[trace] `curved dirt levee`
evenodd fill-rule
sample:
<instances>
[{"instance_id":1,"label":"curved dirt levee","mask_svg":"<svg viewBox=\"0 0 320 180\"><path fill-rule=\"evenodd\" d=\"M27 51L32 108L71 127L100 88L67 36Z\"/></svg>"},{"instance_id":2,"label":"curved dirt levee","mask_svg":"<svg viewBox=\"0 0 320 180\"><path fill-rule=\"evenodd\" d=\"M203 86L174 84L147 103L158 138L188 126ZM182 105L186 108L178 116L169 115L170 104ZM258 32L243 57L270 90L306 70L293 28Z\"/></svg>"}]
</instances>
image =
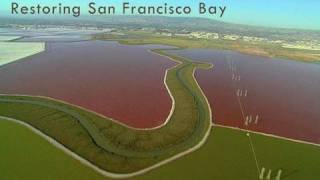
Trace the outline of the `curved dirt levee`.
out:
<instances>
[{"instance_id":1,"label":"curved dirt levee","mask_svg":"<svg viewBox=\"0 0 320 180\"><path fill-rule=\"evenodd\" d=\"M65 103L46 98L39 97L19 96L1 96L0 101L0 105L3 110L0 115L26 121L32 125L47 133L65 146L70 147L71 151L76 151L87 159L95 164L99 167L121 177L127 177L143 173L197 149L204 143L210 131L211 125L211 114L208 102L201 89L198 85L194 77L195 68L204 66L179 57L172 59L181 63L167 71L166 84L170 93L176 102L170 121L164 126L160 128L152 130L141 130L133 129L113 121L106 121L105 118L93 113ZM92 143L90 153L79 146L78 141L68 141L68 137L78 138L82 142L86 136L90 137L92 141L86 143ZM103 150L104 154L92 157L91 155L97 149ZM75 134L71 131L62 131L59 129L71 129L66 126L72 126ZM107 157L108 161L104 161L102 157ZM12 109L13 105L16 109L13 113ZM165 55L160 50L156 52ZM61 122L57 122L57 116ZM111 163L116 159L117 163ZM72 121L78 122L75 125ZM101 165L101 160L105 162ZM139 146L142 142L143 146ZM79 136L79 133L84 135Z\"/></svg>"}]
</instances>

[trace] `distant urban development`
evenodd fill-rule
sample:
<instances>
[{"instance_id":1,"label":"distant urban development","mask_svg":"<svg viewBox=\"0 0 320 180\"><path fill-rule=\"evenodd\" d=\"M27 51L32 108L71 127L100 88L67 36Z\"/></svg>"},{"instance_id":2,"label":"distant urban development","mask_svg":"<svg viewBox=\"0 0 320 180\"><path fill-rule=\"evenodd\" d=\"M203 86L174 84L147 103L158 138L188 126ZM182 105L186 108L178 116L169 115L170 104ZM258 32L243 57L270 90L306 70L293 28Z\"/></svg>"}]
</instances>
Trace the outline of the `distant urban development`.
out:
<instances>
[{"instance_id":1,"label":"distant urban development","mask_svg":"<svg viewBox=\"0 0 320 180\"><path fill-rule=\"evenodd\" d=\"M160 28L141 28L140 31L152 32L159 36L170 37L183 37L191 39L216 40L242 41L252 43L263 43L274 44L279 45L284 48L294 49L311 50L320 50L320 39L314 39L310 40L309 38L297 40L287 40L280 37L279 39L275 38L269 38L262 36L249 36L231 33L230 34L226 33L220 33L209 31L211 32L205 31L191 31L183 29L181 30L175 30ZM83 25L80 29L87 30L97 30L111 33L109 34L122 35L126 35L125 33L121 33L124 28L106 28L90 26ZM32 25L12 24L5 24L4 26L19 28L25 30L30 30L36 27ZM73 29L79 29L79 27L80 26L76 26L69 25L67 26L61 26L58 28ZM45 29L57 28L57 26L44 25L42 26L40 25L35 28L47 28Z\"/></svg>"}]
</instances>

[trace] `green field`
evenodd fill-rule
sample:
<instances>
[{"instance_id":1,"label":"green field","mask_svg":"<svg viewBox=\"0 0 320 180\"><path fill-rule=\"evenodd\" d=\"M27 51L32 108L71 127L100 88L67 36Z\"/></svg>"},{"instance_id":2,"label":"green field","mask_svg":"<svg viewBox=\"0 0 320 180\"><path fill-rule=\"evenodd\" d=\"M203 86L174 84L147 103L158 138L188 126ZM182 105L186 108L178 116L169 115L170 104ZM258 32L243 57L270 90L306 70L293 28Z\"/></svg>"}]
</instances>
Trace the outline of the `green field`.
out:
<instances>
[{"instance_id":1,"label":"green field","mask_svg":"<svg viewBox=\"0 0 320 180\"><path fill-rule=\"evenodd\" d=\"M169 177L173 179L181 179L190 180L199 178L203 180L217 179L226 180L258 180L258 174L249 139L245 132L221 127L214 127L212 131L211 135L206 144L199 150L185 157L180 159L138 178L139 179L166 179ZM277 170L282 169L283 171L281 180L317 180L320 176L320 147L298 143L257 134L251 133L252 142L255 150L258 162L259 168L265 167L272 170L271 177L276 175Z\"/></svg>"},{"instance_id":2,"label":"green field","mask_svg":"<svg viewBox=\"0 0 320 180\"><path fill-rule=\"evenodd\" d=\"M45 50L45 45L44 43L32 42L0 42L0 50L1 48L0 55L0 66L13 62L32 55L36 54Z\"/></svg>"},{"instance_id":3,"label":"green field","mask_svg":"<svg viewBox=\"0 0 320 180\"><path fill-rule=\"evenodd\" d=\"M185 58L170 56L176 61L182 63L167 71L166 82L175 100L175 107L169 122L161 128L153 130L138 130L132 129L95 114L68 104L45 98L36 97L4 96L0 96L0 115L24 121L35 127L64 145L68 148L101 168L110 172L119 173L129 173L137 171L152 165L198 145L206 136L208 131L211 127L211 116L209 107L193 76L193 71L197 68L208 68L211 66L207 64L194 63ZM164 55L164 52L158 50L157 53Z\"/></svg>"},{"instance_id":4,"label":"green field","mask_svg":"<svg viewBox=\"0 0 320 180\"><path fill-rule=\"evenodd\" d=\"M5 180L19 180L23 179L28 180L44 179L48 180L69 179L85 180L90 179L95 180L102 179L104 178L91 169L81 164L70 156L66 154L52 145L44 139L27 128L14 122L6 121L0 118L0 171L0 179Z\"/></svg>"},{"instance_id":5,"label":"green field","mask_svg":"<svg viewBox=\"0 0 320 180\"><path fill-rule=\"evenodd\" d=\"M197 151L168 164L160 167L148 173L131 179L138 180L165 179L177 179L192 180L194 179L209 180L213 179L230 180L236 179L241 180L257 180L257 170L250 145L248 137L245 132L219 127L214 127L212 131L207 143ZM111 179L102 177L62 152L46 141L26 128L13 122L4 121L0 119L0 139L2 143L0 145L0 168L1 170L0 179L21 179L22 176L24 180L38 179L50 179L54 180L63 179ZM317 180L320 175L318 168L320 164L320 148L315 146L302 144L251 133L252 140L257 156L258 161L260 168L264 167L275 171L281 168L283 172L282 180ZM36 154L36 156L30 156L30 154Z\"/></svg>"}]
</instances>

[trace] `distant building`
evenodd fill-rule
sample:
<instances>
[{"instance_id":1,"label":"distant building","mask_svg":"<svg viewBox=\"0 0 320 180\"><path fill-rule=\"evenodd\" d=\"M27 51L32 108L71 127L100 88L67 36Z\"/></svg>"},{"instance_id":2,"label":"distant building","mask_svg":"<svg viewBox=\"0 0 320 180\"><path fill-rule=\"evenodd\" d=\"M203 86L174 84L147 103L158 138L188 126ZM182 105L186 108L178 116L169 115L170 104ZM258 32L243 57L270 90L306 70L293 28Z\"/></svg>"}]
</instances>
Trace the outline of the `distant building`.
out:
<instances>
[{"instance_id":1,"label":"distant building","mask_svg":"<svg viewBox=\"0 0 320 180\"><path fill-rule=\"evenodd\" d=\"M224 34L223 39L228 40L232 40L233 41L237 40L241 38L239 35L235 35L233 34L231 35L225 35Z\"/></svg>"},{"instance_id":2,"label":"distant building","mask_svg":"<svg viewBox=\"0 0 320 180\"><path fill-rule=\"evenodd\" d=\"M292 43L284 43L283 42L282 47L286 48L297 49L312 50L320 50L320 44L316 44L311 42L299 41Z\"/></svg>"},{"instance_id":3,"label":"distant building","mask_svg":"<svg viewBox=\"0 0 320 180\"><path fill-rule=\"evenodd\" d=\"M255 37L247 36L243 36L243 40L247 42L258 42L267 41L267 39L265 38Z\"/></svg>"},{"instance_id":4,"label":"distant building","mask_svg":"<svg viewBox=\"0 0 320 180\"><path fill-rule=\"evenodd\" d=\"M206 39L219 39L219 34L217 33L201 32L194 32L190 33L190 38Z\"/></svg>"}]
</instances>

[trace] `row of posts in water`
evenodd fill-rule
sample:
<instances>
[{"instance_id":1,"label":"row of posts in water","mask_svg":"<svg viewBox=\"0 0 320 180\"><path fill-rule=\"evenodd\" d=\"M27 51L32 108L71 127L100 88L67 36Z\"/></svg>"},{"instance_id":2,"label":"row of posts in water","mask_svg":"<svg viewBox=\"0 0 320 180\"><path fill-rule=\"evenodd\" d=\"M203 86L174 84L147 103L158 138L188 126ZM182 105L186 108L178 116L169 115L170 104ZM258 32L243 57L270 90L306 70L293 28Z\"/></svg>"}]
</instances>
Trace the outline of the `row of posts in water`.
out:
<instances>
[{"instance_id":1,"label":"row of posts in water","mask_svg":"<svg viewBox=\"0 0 320 180\"><path fill-rule=\"evenodd\" d=\"M259 180L270 180L272 179L277 180L281 180L281 177L282 171L280 168L277 172L275 176L272 174L272 170L270 169L269 168L268 173L264 167L263 167L260 172L259 176Z\"/></svg>"},{"instance_id":2,"label":"row of posts in water","mask_svg":"<svg viewBox=\"0 0 320 180\"><path fill-rule=\"evenodd\" d=\"M259 116L260 115L256 115L255 117L252 115L247 115L245 118L245 126L249 126L248 125L253 123L254 124L258 124Z\"/></svg>"},{"instance_id":3,"label":"row of posts in water","mask_svg":"<svg viewBox=\"0 0 320 180\"><path fill-rule=\"evenodd\" d=\"M244 122L245 126L247 126L251 124L258 124L259 116L260 115L247 115ZM248 95L248 91L247 89L243 90L241 89L237 89L236 92L237 97L247 97ZM232 80L235 81L239 81L241 80L241 76L240 75L236 75L234 71L232 74ZM230 66L230 68L232 71L236 69L235 67Z\"/></svg>"},{"instance_id":4,"label":"row of posts in water","mask_svg":"<svg viewBox=\"0 0 320 180\"><path fill-rule=\"evenodd\" d=\"M236 94L238 97L247 97L248 93L248 90L245 90L237 89Z\"/></svg>"},{"instance_id":5,"label":"row of posts in water","mask_svg":"<svg viewBox=\"0 0 320 180\"><path fill-rule=\"evenodd\" d=\"M281 180L282 169L281 171L281 169L277 170L276 174L274 174L270 168L268 171L263 167L260 171L259 174L259 180ZM257 115L246 115L244 121L245 126L247 126L250 124L258 124L258 122L260 117L257 113ZM235 66L233 61L228 61L229 63L229 68L232 72L232 80L235 81L239 81L241 80L241 76L236 74L236 66ZM247 97L248 95L248 91L247 89L243 90L241 89L237 89L236 91L236 95L240 102L241 104L240 97Z\"/></svg>"}]
</instances>

